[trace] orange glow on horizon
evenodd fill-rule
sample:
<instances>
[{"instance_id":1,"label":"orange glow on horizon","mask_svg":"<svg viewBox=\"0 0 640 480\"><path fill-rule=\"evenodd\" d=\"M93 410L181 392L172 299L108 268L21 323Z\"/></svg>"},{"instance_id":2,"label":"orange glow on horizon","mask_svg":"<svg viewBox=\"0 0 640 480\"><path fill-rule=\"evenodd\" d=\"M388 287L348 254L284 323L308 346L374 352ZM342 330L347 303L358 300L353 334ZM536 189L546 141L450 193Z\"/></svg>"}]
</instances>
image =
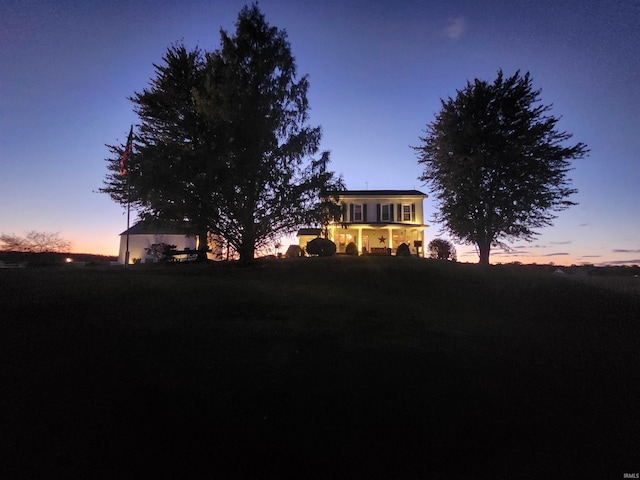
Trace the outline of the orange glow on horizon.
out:
<instances>
[{"instance_id":1,"label":"orange glow on horizon","mask_svg":"<svg viewBox=\"0 0 640 480\"><path fill-rule=\"evenodd\" d=\"M518 262L524 264L529 264L565 266L590 264L597 265L631 265L640 263L632 260L626 261L623 254L615 256L610 254L598 256L588 254L593 252L552 253L545 255L532 255L524 252L520 254L516 252L510 253L497 248L491 250L490 261L492 265ZM62 237L72 242L70 253L81 254L90 254L117 257L119 252L120 239L119 232L106 235L94 234L66 232L61 232ZM463 245L456 245L458 262L474 264L478 263L478 256L473 250L473 246ZM297 237L293 236L283 236L280 241L281 245L280 251L285 252L290 245L299 243ZM426 245L431 241L427 238ZM632 255L629 259L638 257Z\"/></svg>"},{"instance_id":2,"label":"orange glow on horizon","mask_svg":"<svg viewBox=\"0 0 640 480\"><path fill-rule=\"evenodd\" d=\"M110 256L117 257L119 250L119 236L114 234L113 238L107 239L98 239L90 237L75 238L73 239L70 251L76 254L88 254Z\"/></svg>"}]
</instances>

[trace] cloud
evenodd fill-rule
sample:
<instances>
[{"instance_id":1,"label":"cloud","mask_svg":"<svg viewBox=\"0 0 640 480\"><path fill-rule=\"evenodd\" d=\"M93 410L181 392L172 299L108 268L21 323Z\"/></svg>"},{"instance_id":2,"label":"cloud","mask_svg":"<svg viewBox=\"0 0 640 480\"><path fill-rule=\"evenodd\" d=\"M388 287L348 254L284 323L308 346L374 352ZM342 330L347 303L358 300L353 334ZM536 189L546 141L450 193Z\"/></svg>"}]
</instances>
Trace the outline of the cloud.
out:
<instances>
[{"instance_id":1,"label":"cloud","mask_svg":"<svg viewBox=\"0 0 640 480\"><path fill-rule=\"evenodd\" d=\"M544 255L542 255L546 257L555 256L567 256L571 254L564 252L560 253L553 253Z\"/></svg>"},{"instance_id":2,"label":"cloud","mask_svg":"<svg viewBox=\"0 0 640 480\"><path fill-rule=\"evenodd\" d=\"M561 242L549 242L553 245L565 245L570 244L573 242L571 241L563 241Z\"/></svg>"},{"instance_id":3,"label":"cloud","mask_svg":"<svg viewBox=\"0 0 640 480\"><path fill-rule=\"evenodd\" d=\"M586 227L591 225L588 223L583 223L578 225L580 227Z\"/></svg>"},{"instance_id":4,"label":"cloud","mask_svg":"<svg viewBox=\"0 0 640 480\"><path fill-rule=\"evenodd\" d=\"M604 262L601 264L602 266L609 265L640 265L640 259L635 259L633 260L628 260L610 261Z\"/></svg>"},{"instance_id":5,"label":"cloud","mask_svg":"<svg viewBox=\"0 0 640 480\"><path fill-rule=\"evenodd\" d=\"M640 253L640 250L636 249L613 249L612 252L617 253Z\"/></svg>"},{"instance_id":6,"label":"cloud","mask_svg":"<svg viewBox=\"0 0 640 480\"><path fill-rule=\"evenodd\" d=\"M531 252L526 251L522 250L518 250L514 248L511 249L507 251L495 249L497 250L492 250L491 255L493 256L497 256L510 257L524 255L531 255Z\"/></svg>"},{"instance_id":7,"label":"cloud","mask_svg":"<svg viewBox=\"0 0 640 480\"><path fill-rule=\"evenodd\" d=\"M583 256L579 258L600 258L603 256L601 255L583 255Z\"/></svg>"},{"instance_id":8,"label":"cloud","mask_svg":"<svg viewBox=\"0 0 640 480\"><path fill-rule=\"evenodd\" d=\"M444 28L444 33L449 39L456 40L462 36L466 29L466 23L464 18L460 17L450 18L445 30Z\"/></svg>"}]
</instances>

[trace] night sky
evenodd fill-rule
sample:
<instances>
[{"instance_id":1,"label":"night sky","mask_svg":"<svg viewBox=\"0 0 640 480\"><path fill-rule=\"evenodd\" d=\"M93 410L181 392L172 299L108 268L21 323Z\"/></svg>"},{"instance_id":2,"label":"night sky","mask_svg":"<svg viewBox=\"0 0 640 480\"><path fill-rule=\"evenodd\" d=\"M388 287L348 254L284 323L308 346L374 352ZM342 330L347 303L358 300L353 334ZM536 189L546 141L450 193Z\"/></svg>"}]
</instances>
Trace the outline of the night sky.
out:
<instances>
[{"instance_id":1,"label":"night sky","mask_svg":"<svg viewBox=\"0 0 640 480\"><path fill-rule=\"evenodd\" d=\"M531 243L515 241L510 252L492 251L492 263L513 261L564 264L640 264L640 87L640 0L569 1L325 1L263 0L258 4L270 24L287 31L299 73L309 75L310 124L323 126L322 150L331 150L332 168L343 175L349 189L419 189L428 192L418 179L421 169L411 148L440 108L440 99L452 96L474 78L492 81L501 67L506 75L529 71L544 104L553 104L551 114L562 118L558 127L573 134L572 143L583 141L592 149L587 159L576 161L570 176L579 193L571 198L580 204L565 211ZM117 254L120 233L127 227L123 208L98 192L106 172L107 143L122 143L137 118L127 97L143 89L154 75L153 63L159 63L168 46L177 41L207 50L218 48L220 27L232 33L237 15L246 1L85 1L3 0L0 9L0 233L26 234L30 230L57 232L73 243L73 252ZM477 262L474 246L457 245L459 260ZM445 236L434 223L426 232L427 240ZM426 200L427 212L433 211L432 203Z\"/></svg>"}]
</instances>

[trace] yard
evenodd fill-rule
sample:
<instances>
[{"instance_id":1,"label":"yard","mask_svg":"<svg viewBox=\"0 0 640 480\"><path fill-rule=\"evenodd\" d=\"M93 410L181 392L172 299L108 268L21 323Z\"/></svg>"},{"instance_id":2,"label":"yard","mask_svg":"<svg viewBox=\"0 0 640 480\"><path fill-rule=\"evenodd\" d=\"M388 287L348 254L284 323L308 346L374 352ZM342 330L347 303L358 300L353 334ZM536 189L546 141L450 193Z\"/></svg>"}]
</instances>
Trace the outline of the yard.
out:
<instances>
[{"instance_id":1,"label":"yard","mask_svg":"<svg viewBox=\"0 0 640 480\"><path fill-rule=\"evenodd\" d=\"M247 268L232 264L117 267L51 267L0 270L0 437L2 478L337 478L622 478L624 472L640 472L640 279L633 277L597 278L553 275L547 270L513 266L487 267L396 257L337 257L263 261Z\"/></svg>"}]
</instances>

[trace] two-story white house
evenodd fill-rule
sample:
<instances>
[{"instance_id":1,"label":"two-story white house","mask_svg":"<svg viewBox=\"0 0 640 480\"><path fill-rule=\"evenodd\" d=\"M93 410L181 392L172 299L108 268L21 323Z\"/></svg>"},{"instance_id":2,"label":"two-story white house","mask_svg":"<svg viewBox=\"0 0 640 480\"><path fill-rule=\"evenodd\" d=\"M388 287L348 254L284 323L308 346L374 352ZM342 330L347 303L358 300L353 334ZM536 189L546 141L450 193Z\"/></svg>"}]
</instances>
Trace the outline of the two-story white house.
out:
<instances>
[{"instance_id":1,"label":"two-story white house","mask_svg":"<svg viewBox=\"0 0 640 480\"><path fill-rule=\"evenodd\" d=\"M336 244L338 254L344 252L350 242L356 243L359 253L379 253L395 254L396 248L402 243L408 244L412 254L424 255L426 225L424 221L423 199L428 195L416 190L350 190L337 192L342 209L342 221L328 225L328 238ZM320 229L303 229L298 232L299 245L304 248L307 242L320 235Z\"/></svg>"}]
</instances>

